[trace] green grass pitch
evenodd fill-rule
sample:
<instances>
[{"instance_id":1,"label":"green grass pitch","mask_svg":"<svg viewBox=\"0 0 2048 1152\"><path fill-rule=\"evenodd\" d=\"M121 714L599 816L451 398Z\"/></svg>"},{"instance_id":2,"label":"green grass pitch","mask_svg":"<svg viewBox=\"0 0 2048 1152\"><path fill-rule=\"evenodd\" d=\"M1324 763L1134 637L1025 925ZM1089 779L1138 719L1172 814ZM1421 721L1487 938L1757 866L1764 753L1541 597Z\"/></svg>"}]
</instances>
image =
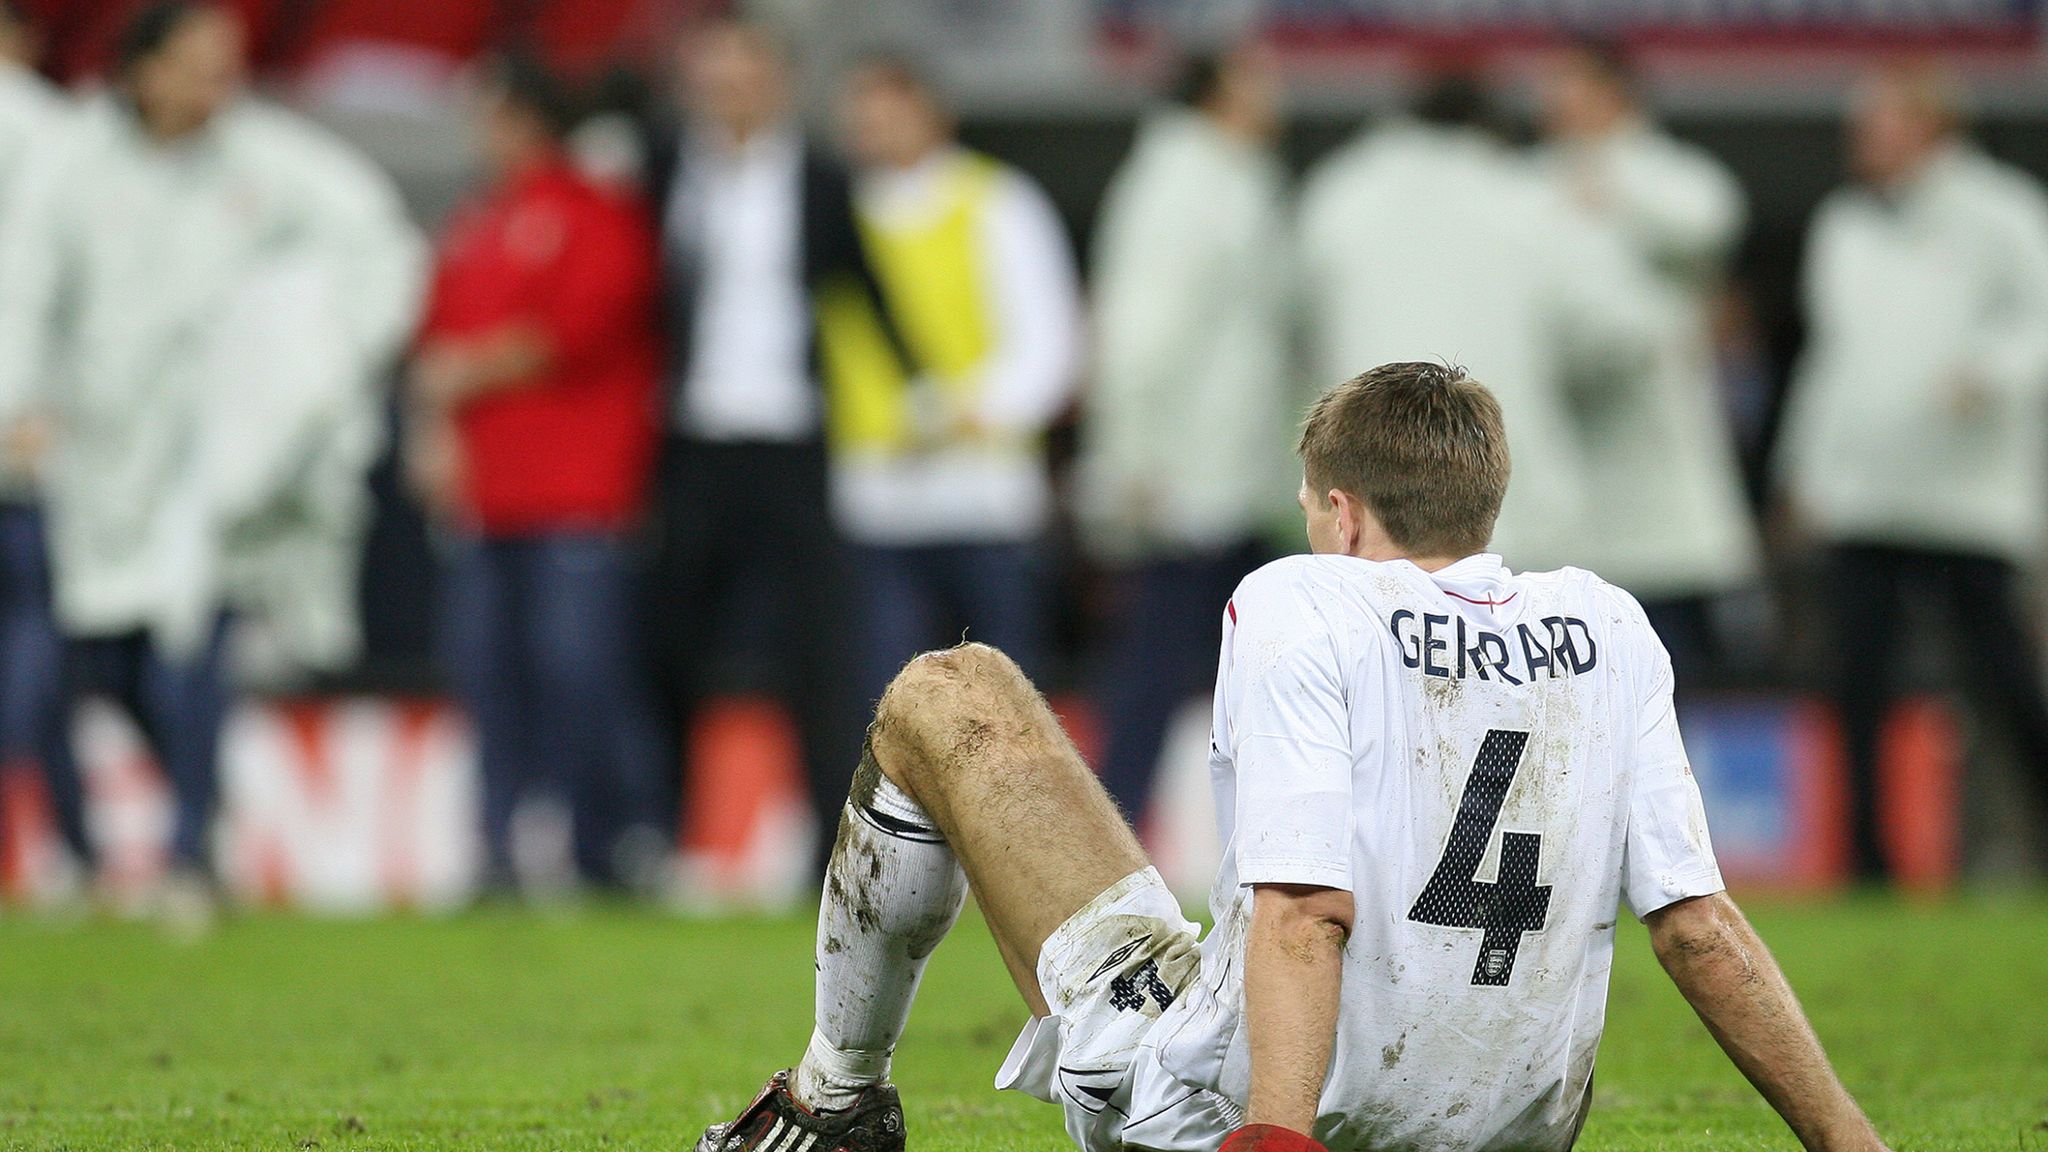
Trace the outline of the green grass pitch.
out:
<instances>
[{"instance_id":1,"label":"green grass pitch","mask_svg":"<svg viewBox=\"0 0 2048 1152\"><path fill-rule=\"evenodd\" d=\"M198 945L175 946L143 927L95 924L59 928L16 917L0 920L0 1149L684 1149L706 1121L727 1117L771 1070L795 1058L808 1032L811 944L808 918L696 923L644 912L594 909L563 917L489 911L443 920L316 921L273 916L244 917ZM1811 904L1758 904L1754 916L1789 970L1847 1078L1899 1149L2048 1150L2048 902L1920 904L1861 899ZM1795 1144L1725 1061L1655 967L1640 928L1621 934L1595 1110L1583 1150L1790 1149ZM1050 1150L1065 1147L1054 1109L988 1085L1023 1015L988 939L971 916L938 954L897 1061L914 1148L935 1150Z\"/></svg>"}]
</instances>

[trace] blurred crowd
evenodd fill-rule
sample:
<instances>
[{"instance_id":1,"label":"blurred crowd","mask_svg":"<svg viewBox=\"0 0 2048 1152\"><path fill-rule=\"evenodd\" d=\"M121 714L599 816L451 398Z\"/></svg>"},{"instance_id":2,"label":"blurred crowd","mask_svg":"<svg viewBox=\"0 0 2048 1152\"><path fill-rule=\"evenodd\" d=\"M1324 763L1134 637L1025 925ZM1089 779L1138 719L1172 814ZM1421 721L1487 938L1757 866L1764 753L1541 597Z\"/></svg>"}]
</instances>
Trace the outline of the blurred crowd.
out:
<instances>
[{"instance_id":1,"label":"blurred crowd","mask_svg":"<svg viewBox=\"0 0 2048 1152\"><path fill-rule=\"evenodd\" d=\"M66 716L81 694L106 695L133 715L176 790L175 864L157 900L203 907L231 630L257 629L301 668L345 667L357 654L356 575L394 378L405 481L431 515L443 571L435 631L445 675L479 737L486 886L514 888L513 815L537 795L573 812L574 865L588 883L639 890L661 883L679 804L677 765L702 702L735 691L779 696L796 722L815 815L830 828L858 759L865 709L906 657L967 635L1001 646L1036 674L1051 658L1056 519L1116 584L1107 637L1081 685L1101 715L1103 780L1126 811L1144 813L1170 722L1211 683L1218 612L1241 576L1287 547L1294 418L1313 390L1390 359L1451 359L1494 388L1509 419L1515 475L1495 546L1514 567L1588 566L1641 598L1687 685L1710 682L1726 648L1718 604L1765 586L1764 553L1740 458L1746 394L1724 286L1746 220L1742 190L1717 158L1659 129L1626 53L1589 41L1548 57L1536 143L1520 140L1481 77L1449 70L1293 184L1274 151L1284 108L1276 61L1252 43L1189 53L1110 184L1083 273L1048 195L1021 168L961 144L944 89L915 56L870 52L838 77L828 129L801 116L789 50L770 28L729 18L699 23L675 46L676 100L594 119L583 93L533 56L509 51L477 65L467 105L484 177L429 245L384 173L326 128L245 93L246 28L229 7L191 0L145 6L120 31L103 84L62 94L37 77L34 22L0 3L0 759L42 767L73 853L91 861ZM1848 745L1857 873L1883 879L1875 765L1908 601L1938 598L1982 714L2009 736L2048 803L2048 706L2019 580L2048 526L2048 198L2033 180L1970 145L1947 74L1917 63L1873 69L1849 101L1849 172L1814 220L1804 281L1808 331L1769 484L1784 530L1823 559L1821 608ZM1055 485L1052 431L1072 420L1079 442Z\"/></svg>"}]
</instances>

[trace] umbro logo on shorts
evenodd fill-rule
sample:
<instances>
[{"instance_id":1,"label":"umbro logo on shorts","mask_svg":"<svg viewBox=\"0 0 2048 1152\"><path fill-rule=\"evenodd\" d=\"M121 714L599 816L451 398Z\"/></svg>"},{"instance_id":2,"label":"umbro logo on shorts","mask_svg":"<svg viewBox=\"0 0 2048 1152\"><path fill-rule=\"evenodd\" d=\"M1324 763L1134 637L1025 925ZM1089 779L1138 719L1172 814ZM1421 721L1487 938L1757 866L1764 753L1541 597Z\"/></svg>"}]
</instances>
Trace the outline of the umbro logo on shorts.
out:
<instances>
[{"instance_id":1,"label":"umbro logo on shorts","mask_svg":"<svg viewBox=\"0 0 2048 1152\"><path fill-rule=\"evenodd\" d=\"M1130 940L1113 951L1090 976L1087 982L1092 983L1128 959L1146 943L1144 938Z\"/></svg>"}]
</instances>

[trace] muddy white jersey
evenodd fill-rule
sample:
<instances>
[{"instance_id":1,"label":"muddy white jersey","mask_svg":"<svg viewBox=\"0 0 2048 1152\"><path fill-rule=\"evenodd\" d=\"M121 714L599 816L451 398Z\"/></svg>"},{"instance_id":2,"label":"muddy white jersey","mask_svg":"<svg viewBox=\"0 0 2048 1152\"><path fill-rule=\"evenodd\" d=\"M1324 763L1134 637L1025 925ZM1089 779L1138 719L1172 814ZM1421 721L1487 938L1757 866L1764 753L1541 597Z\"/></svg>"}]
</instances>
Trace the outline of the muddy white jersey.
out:
<instances>
[{"instance_id":1,"label":"muddy white jersey","mask_svg":"<svg viewBox=\"0 0 2048 1152\"><path fill-rule=\"evenodd\" d=\"M1617 908L1623 898L1637 915L1722 888L1697 789L1676 726L1669 659L1634 599L1583 570L1514 575L1492 555L1475 555L1438 572L1341 556L1292 556L1247 577L1225 612L1210 764L1225 855L1211 901L1217 925L1204 943L1200 978L1168 1008L1154 1035L1160 1065L1176 1082L1245 1102L1251 1077L1241 979L1254 885L1310 885L1351 891L1357 916L1344 956L1340 1018L1316 1134L1330 1149L1566 1149L1582 1123L1603 1022Z\"/></svg>"}]
</instances>

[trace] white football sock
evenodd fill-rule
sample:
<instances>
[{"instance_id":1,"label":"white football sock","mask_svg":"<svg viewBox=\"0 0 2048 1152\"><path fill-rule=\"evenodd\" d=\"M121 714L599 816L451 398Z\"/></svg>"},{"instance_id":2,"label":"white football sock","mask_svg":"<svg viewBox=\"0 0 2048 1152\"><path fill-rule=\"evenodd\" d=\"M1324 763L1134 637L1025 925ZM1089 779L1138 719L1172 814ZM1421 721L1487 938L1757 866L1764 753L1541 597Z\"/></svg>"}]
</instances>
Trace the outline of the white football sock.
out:
<instances>
[{"instance_id":1,"label":"white football sock","mask_svg":"<svg viewBox=\"0 0 2048 1152\"><path fill-rule=\"evenodd\" d=\"M893 1050L903 1029L928 958L956 921L967 893L966 878L946 841L918 803L879 772L870 752L865 755L845 808L827 875L817 934L815 1030L790 1087L798 1102L817 1112L852 1108L864 1088L887 1080Z\"/></svg>"}]
</instances>

